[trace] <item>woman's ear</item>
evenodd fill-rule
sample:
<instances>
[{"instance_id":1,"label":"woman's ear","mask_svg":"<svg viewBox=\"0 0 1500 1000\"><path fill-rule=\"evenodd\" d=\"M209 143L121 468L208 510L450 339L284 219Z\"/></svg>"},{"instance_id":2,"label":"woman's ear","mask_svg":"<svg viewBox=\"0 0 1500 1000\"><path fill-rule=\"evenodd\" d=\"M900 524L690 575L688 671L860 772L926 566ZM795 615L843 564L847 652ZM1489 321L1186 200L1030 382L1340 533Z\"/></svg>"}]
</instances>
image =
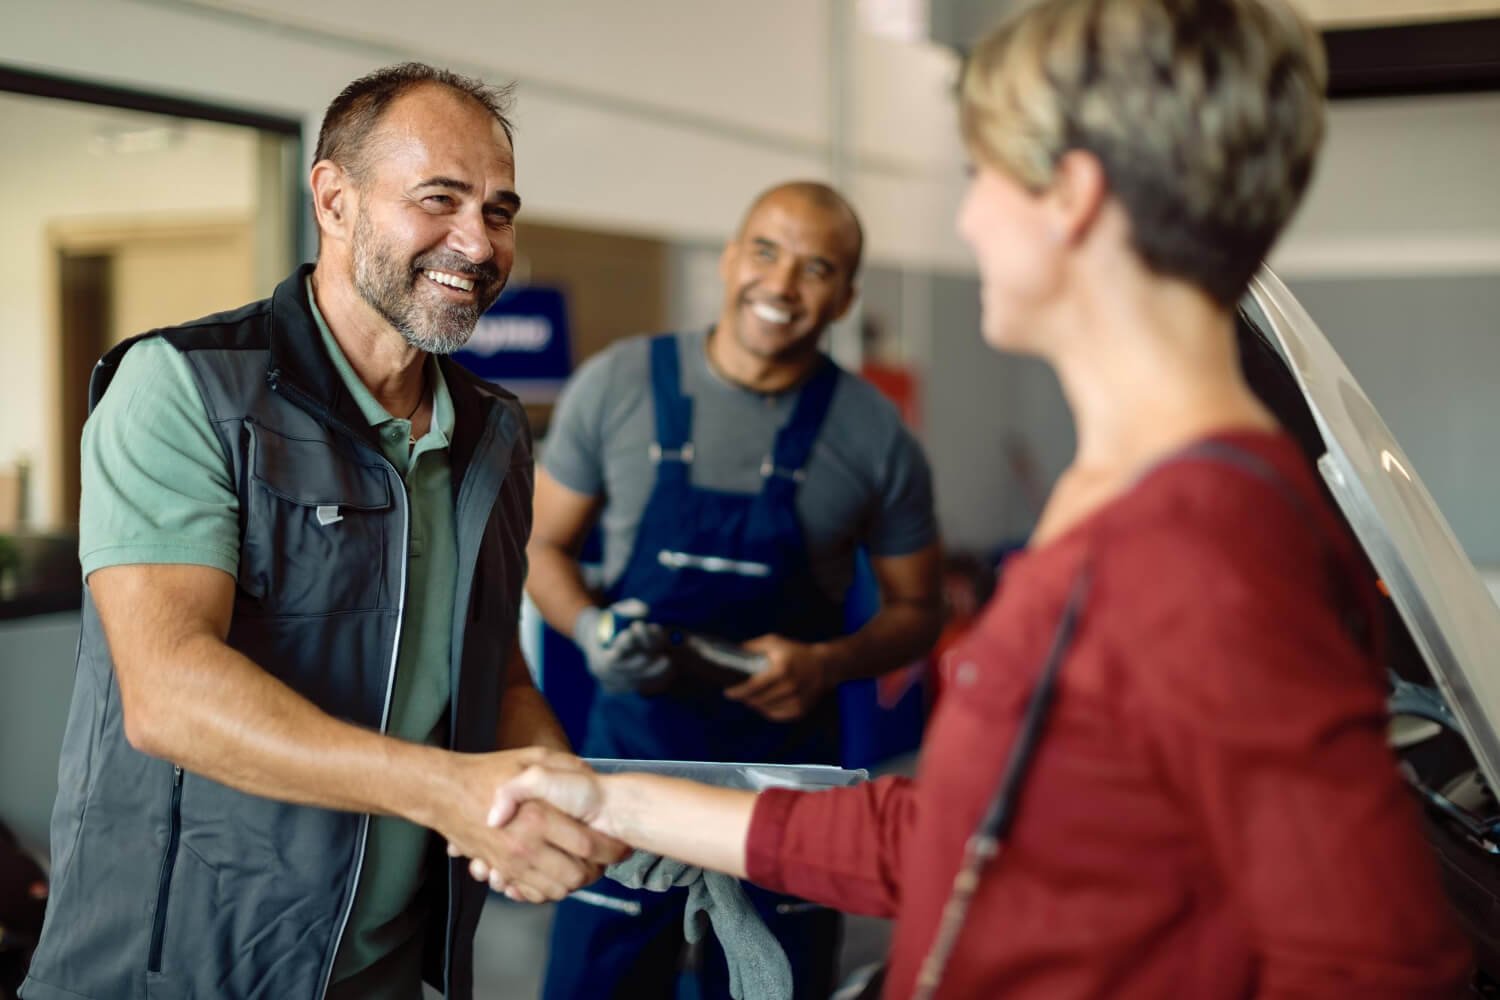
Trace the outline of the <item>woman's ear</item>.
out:
<instances>
[{"instance_id":1,"label":"woman's ear","mask_svg":"<svg viewBox=\"0 0 1500 1000\"><path fill-rule=\"evenodd\" d=\"M1102 164L1094 154L1083 150L1070 150L1059 159L1045 197L1048 209L1050 230L1055 242L1073 244L1080 242L1091 230L1098 218L1108 192L1108 183Z\"/></svg>"}]
</instances>

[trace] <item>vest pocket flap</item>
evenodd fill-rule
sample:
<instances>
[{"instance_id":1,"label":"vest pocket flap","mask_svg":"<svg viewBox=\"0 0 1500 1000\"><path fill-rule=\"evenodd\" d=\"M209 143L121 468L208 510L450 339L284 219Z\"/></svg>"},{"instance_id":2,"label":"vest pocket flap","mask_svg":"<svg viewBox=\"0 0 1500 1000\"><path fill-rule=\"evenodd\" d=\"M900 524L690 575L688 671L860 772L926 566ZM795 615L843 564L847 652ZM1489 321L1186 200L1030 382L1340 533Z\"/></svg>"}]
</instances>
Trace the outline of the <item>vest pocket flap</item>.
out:
<instances>
[{"instance_id":1,"label":"vest pocket flap","mask_svg":"<svg viewBox=\"0 0 1500 1000\"><path fill-rule=\"evenodd\" d=\"M270 492L292 503L303 506L359 510L380 510L390 508L392 501L389 484L384 468L352 462L327 442L285 437L262 426L254 426L253 431L252 477Z\"/></svg>"}]
</instances>

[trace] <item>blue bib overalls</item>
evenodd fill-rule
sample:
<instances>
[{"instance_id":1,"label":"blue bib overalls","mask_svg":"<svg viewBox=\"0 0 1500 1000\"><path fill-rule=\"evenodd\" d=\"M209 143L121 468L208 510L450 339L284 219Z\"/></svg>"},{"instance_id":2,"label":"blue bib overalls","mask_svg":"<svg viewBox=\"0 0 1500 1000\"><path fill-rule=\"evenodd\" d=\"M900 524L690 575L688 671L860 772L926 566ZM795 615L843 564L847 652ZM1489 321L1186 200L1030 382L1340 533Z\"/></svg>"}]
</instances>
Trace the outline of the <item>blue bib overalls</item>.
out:
<instances>
[{"instance_id":1,"label":"blue bib overalls","mask_svg":"<svg viewBox=\"0 0 1500 1000\"><path fill-rule=\"evenodd\" d=\"M657 438L650 452L658 473L625 568L608 592L610 602L632 597L646 604L650 621L739 642L770 633L808 642L830 639L843 629L843 605L822 593L813 577L794 500L839 379L839 368L826 359L801 388L793 410L762 465L762 489L754 495L724 493L692 485L692 399L682 393L677 339L662 335L651 342L651 374ZM712 689L683 683L660 695L598 693L581 753L593 757L799 763L839 763L838 701L830 696L801 720L776 723ZM544 994L546 998L674 997L685 890L662 893L634 891L604 880L558 905ZM799 996L826 998L831 992L840 921L834 912L748 886L750 895L791 959ZM713 942L704 950L699 987L703 997L728 997L723 954Z\"/></svg>"}]
</instances>

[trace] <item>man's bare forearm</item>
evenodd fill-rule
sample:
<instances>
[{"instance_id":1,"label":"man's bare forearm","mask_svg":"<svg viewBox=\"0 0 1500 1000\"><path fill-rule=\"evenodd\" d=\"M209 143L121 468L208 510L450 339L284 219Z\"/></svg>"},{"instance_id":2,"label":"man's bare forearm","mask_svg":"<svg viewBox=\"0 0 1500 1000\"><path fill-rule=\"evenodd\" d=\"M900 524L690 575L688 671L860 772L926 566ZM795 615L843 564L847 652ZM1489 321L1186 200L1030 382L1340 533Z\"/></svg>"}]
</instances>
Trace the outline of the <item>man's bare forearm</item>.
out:
<instances>
[{"instance_id":1,"label":"man's bare forearm","mask_svg":"<svg viewBox=\"0 0 1500 1000\"><path fill-rule=\"evenodd\" d=\"M897 603L884 606L865 626L851 635L822 644L832 675L840 682L876 676L919 659L930 650L941 629L941 612L939 608L917 603Z\"/></svg>"},{"instance_id":2,"label":"man's bare forearm","mask_svg":"<svg viewBox=\"0 0 1500 1000\"><path fill-rule=\"evenodd\" d=\"M124 566L97 571L88 579L116 666L127 738L135 748L242 791L288 802L351 811L399 815L431 828L464 795L458 793L472 778L462 774L460 755L392 738L332 716L226 643L234 595L233 579L215 570L185 566Z\"/></svg>"},{"instance_id":3,"label":"man's bare forearm","mask_svg":"<svg viewBox=\"0 0 1500 1000\"><path fill-rule=\"evenodd\" d=\"M462 855L486 858L502 880L527 900L556 899L598 876L598 865L617 859L620 847L571 819L543 807L524 813L507 830L491 830L484 821L497 788L528 766L555 757L541 747L483 753L457 753L398 740L337 719L226 644L234 598L234 580L225 573L198 565L119 566L93 572L88 580L115 663L127 739L137 749L244 792L291 803L348 811L397 815L437 832ZM524 694L518 707L523 731L539 732L544 723L526 710Z\"/></svg>"},{"instance_id":4,"label":"man's bare forearm","mask_svg":"<svg viewBox=\"0 0 1500 1000\"><path fill-rule=\"evenodd\" d=\"M214 636L202 635L180 640L156 668L171 683L158 685L153 693L131 700L127 712L127 733L137 748L241 791L284 801L341 810L399 815L430 827L444 788L453 782L448 753L392 738L334 718Z\"/></svg>"},{"instance_id":5,"label":"man's bare forearm","mask_svg":"<svg viewBox=\"0 0 1500 1000\"><path fill-rule=\"evenodd\" d=\"M508 664L505 689L500 708L497 737L497 749L512 749L530 746L538 746L557 751L571 752L570 742L545 697L535 687L519 647L515 645Z\"/></svg>"},{"instance_id":6,"label":"man's bare forearm","mask_svg":"<svg viewBox=\"0 0 1500 1000\"><path fill-rule=\"evenodd\" d=\"M556 544L534 539L528 550L529 568L526 591L547 623L565 635L571 634L576 617L586 607L596 602L588 590L575 555Z\"/></svg>"}]
</instances>

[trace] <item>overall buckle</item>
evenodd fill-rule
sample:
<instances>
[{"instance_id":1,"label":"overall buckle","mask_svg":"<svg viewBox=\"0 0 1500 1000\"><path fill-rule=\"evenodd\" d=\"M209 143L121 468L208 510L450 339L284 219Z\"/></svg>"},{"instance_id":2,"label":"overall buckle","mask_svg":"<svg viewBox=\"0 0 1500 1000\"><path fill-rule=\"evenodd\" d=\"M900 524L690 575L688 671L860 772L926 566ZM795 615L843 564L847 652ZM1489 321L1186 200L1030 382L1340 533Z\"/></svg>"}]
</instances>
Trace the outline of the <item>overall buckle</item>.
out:
<instances>
[{"instance_id":1,"label":"overall buckle","mask_svg":"<svg viewBox=\"0 0 1500 1000\"><path fill-rule=\"evenodd\" d=\"M694 448L691 442L686 443L679 449L663 449L659 443L654 442L649 446L648 453L653 464L659 464L663 460L680 462L686 464L691 464L694 457Z\"/></svg>"},{"instance_id":2,"label":"overall buckle","mask_svg":"<svg viewBox=\"0 0 1500 1000\"><path fill-rule=\"evenodd\" d=\"M763 478L769 478L776 476L789 479L799 483L805 482L806 476L805 470L800 469L788 469L776 466L772 458L768 456L763 461L760 468L760 473Z\"/></svg>"}]
</instances>

